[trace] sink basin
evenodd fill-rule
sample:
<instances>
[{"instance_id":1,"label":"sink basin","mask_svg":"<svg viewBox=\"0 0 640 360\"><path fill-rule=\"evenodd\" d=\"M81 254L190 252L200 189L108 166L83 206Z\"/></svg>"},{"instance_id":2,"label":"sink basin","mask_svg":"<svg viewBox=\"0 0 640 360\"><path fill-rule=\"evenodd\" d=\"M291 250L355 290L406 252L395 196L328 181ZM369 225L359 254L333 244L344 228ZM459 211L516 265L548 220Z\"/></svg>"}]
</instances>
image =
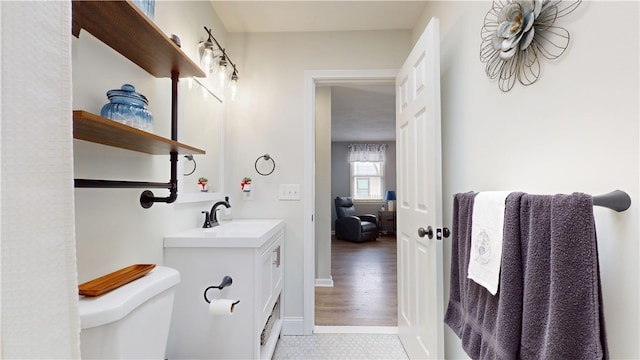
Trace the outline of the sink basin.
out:
<instances>
[{"instance_id":1,"label":"sink basin","mask_svg":"<svg viewBox=\"0 0 640 360\"><path fill-rule=\"evenodd\" d=\"M231 236L235 236L232 234L245 234L243 233L254 234L259 233L265 229L273 226L273 220L236 220L234 221L224 222L214 227L201 229L204 233L221 234L230 234Z\"/></svg>"},{"instance_id":2,"label":"sink basin","mask_svg":"<svg viewBox=\"0 0 640 360\"><path fill-rule=\"evenodd\" d=\"M284 220L274 219L235 219L232 221L224 222L215 227L209 228L198 228L186 230L178 233L165 236L164 241L164 247L260 247L263 243L271 238L271 236L284 227Z\"/></svg>"}]
</instances>

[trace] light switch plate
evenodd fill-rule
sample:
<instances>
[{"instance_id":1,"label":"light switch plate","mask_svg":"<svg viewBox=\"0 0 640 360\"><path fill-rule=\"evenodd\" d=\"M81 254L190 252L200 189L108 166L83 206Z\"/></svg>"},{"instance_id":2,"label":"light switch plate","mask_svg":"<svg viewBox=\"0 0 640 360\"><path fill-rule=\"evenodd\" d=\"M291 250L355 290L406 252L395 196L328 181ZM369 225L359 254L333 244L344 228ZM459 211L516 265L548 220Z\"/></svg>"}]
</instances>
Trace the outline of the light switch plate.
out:
<instances>
[{"instance_id":1,"label":"light switch plate","mask_svg":"<svg viewBox=\"0 0 640 360\"><path fill-rule=\"evenodd\" d=\"M279 200L299 200L301 199L300 188L300 184L280 184L279 189Z\"/></svg>"}]
</instances>

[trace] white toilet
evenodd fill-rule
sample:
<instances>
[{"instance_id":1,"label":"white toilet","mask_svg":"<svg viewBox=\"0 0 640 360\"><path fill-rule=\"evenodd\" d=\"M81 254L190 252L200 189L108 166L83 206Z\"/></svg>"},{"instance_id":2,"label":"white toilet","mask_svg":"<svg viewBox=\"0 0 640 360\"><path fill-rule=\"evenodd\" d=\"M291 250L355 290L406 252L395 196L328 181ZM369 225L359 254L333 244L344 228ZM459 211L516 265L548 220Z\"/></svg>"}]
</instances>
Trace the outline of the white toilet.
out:
<instances>
[{"instance_id":1,"label":"white toilet","mask_svg":"<svg viewBox=\"0 0 640 360\"><path fill-rule=\"evenodd\" d=\"M143 277L98 297L80 297L79 306L79 311L81 323L81 355L83 359L164 359L173 304L175 286L180 282L180 276L178 271L172 268L160 266L156 266L150 273Z\"/></svg>"}]
</instances>

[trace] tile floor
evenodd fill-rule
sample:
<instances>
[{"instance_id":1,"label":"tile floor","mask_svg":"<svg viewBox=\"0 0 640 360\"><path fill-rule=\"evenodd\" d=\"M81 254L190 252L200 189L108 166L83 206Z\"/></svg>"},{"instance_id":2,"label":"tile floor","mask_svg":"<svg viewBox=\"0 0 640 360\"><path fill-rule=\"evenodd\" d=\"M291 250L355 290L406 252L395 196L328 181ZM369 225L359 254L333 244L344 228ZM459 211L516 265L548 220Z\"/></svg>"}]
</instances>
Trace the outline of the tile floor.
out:
<instances>
[{"instance_id":1,"label":"tile floor","mask_svg":"<svg viewBox=\"0 0 640 360\"><path fill-rule=\"evenodd\" d=\"M408 359L403 347L397 335L391 334L335 334L320 333L309 336L281 336L272 359L276 360L293 359L305 360L326 359L336 360L341 359L383 359L387 360Z\"/></svg>"}]
</instances>

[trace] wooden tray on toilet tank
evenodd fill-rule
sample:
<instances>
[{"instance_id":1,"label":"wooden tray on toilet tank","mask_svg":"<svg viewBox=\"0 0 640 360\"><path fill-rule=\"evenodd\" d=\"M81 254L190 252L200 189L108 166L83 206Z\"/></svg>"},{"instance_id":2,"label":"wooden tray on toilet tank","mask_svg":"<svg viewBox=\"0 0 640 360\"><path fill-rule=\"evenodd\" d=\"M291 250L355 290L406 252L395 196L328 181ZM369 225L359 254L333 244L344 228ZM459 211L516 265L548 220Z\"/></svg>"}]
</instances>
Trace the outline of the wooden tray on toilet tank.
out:
<instances>
[{"instance_id":1,"label":"wooden tray on toilet tank","mask_svg":"<svg viewBox=\"0 0 640 360\"><path fill-rule=\"evenodd\" d=\"M124 268L103 276L82 284L78 286L80 295L92 297L99 296L137 279L149 273L156 265L154 264L136 264Z\"/></svg>"}]
</instances>

